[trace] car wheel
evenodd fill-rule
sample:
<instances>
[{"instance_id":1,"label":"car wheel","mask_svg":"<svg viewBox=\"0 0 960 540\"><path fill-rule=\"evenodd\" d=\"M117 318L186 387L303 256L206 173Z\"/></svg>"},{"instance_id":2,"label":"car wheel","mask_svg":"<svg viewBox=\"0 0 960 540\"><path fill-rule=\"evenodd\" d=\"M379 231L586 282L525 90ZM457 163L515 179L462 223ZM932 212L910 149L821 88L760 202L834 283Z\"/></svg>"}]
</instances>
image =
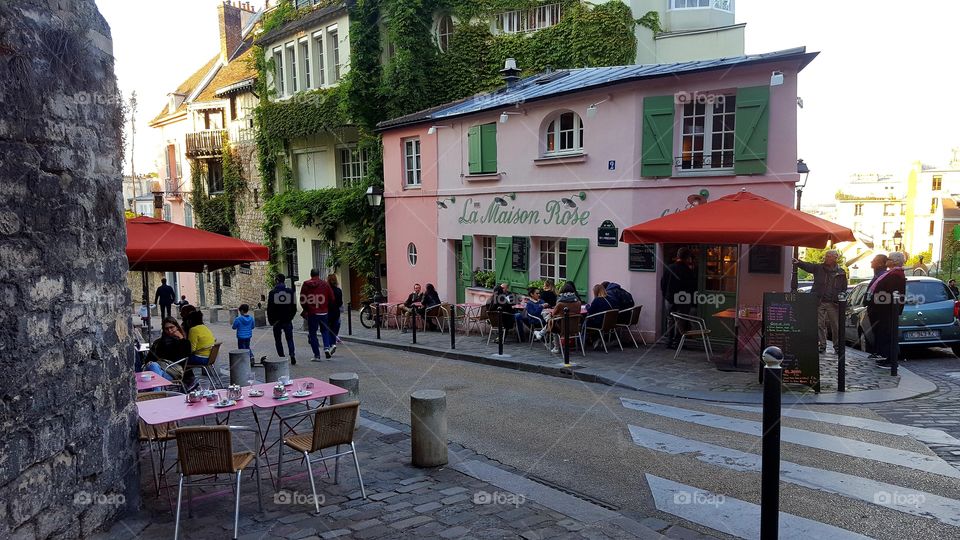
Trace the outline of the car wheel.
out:
<instances>
[{"instance_id":1,"label":"car wheel","mask_svg":"<svg viewBox=\"0 0 960 540\"><path fill-rule=\"evenodd\" d=\"M950 346L950 347L953 352L956 356L960 357L960 344L954 344Z\"/></svg>"}]
</instances>

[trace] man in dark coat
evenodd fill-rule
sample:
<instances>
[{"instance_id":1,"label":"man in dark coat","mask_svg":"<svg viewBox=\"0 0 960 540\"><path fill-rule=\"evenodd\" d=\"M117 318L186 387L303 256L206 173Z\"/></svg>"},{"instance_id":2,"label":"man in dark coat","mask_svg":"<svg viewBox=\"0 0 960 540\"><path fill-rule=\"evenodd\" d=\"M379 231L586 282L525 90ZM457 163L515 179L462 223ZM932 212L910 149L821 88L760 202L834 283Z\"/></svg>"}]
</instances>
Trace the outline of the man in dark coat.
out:
<instances>
[{"instance_id":1,"label":"man in dark coat","mask_svg":"<svg viewBox=\"0 0 960 540\"><path fill-rule=\"evenodd\" d=\"M277 274L275 289L271 290L268 296L267 315L268 323L272 325L278 357L284 357L284 351L281 339L281 334L285 334L286 341L290 356L291 364L296 366L295 347L293 337L293 327L292 322L297 312L297 303L293 290L285 286L285 278L284 274Z\"/></svg>"},{"instance_id":2,"label":"man in dark coat","mask_svg":"<svg viewBox=\"0 0 960 540\"><path fill-rule=\"evenodd\" d=\"M823 263L813 263L796 260L792 261L795 266L813 275L814 283L810 293L818 298L818 341L820 354L825 352L829 333L834 334L833 347L835 352L844 345L842 336L838 334L839 318L839 295L846 292L848 282L846 274L838 263L839 255L838 251L832 249L825 252Z\"/></svg>"},{"instance_id":3,"label":"man in dark coat","mask_svg":"<svg viewBox=\"0 0 960 540\"><path fill-rule=\"evenodd\" d=\"M603 282L602 284L606 291L608 299L615 308L621 311L618 317L618 323L623 324L629 323L631 313L622 311L636 306L633 296L629 292L622 288L619 284L611 282Z\"/></svg>"},{"instance_id":4,"label":"man in dark coat","mask_svg":"<svg viewBox=\"0 0 960 540\"><path fill-rule=\"evenodd\" d=\"M875 281L886 272L887 268L886 267L888 258L886 254L877 254L871 261L871 268L874 274L869 285L872 286ZM877 354L876 340L875 339L871 342L870 340L866 340L867 347L871 353L868 358L875 360L882 358L879 354Z\"/></svg>"},{"instance_id":5,"label":"man in dark coat","mask_svg":"<svg viewBox=\"0 0 960 540\"><path fill-rule=\"evenodd\" d=\"M662 296L665 303L668 316L668 328L666 333L669 337L666 348L677 348L681 336L687 328L687 324L675 320L671 313L690 314L695 306L695 298L697 286L697 274L693 264L693 258L688 248L683 247L678 250L675 261L665 269L660 285Z\"/></svg>"},{"instance_id":6,"label":"man in dark coat","mask_svg":"<svg viewBox=\"0 0 960 540\"><path fill-rule=\"evenodd\" d=\"M887 367L891 365L890 360L899 353L899 315L903 312L906 289L906 279L903 267L905 260L904 254L899 252L892 252L888 257L887 272L876 278L868 288L867 297L867 315L873 334L876 352L881 358L877 360L877 365Z\"/></svg>"},{"instance_id":7,"label":"man in dark coat","mask_svg":"<svg viewBox=\"0 0 960 540\"><path fill-rule=\"evenodd\" d=\"M161 285L156 289L154 303L158 304L160 308L160 314L161 318L167 318L171 316L171 307L176 300L176 293L172 287L167 284L167 278L161 278Z\"/></svg>"}]
</instances>

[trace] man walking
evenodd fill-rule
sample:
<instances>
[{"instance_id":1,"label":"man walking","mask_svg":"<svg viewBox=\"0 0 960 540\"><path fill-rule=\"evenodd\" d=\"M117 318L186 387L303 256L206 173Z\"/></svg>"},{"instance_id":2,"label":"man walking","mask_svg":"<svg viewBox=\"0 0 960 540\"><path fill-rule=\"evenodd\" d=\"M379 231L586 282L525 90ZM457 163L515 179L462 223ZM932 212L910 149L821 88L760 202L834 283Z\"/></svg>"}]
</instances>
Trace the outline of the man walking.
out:
<instances>
[{"instance_id":1,"label":"man walking","mask_svg":"<svg viewBox=\"0 0 960 540\"><path fill-rule=\"evenodd\" d=\"M291 365L296 365L295 348L293 337L293 327L292 323L297 311L294 292L285 285L285 274L277 274L276 285L268 295L267 313L268 323L272 325L277 353L279 357L285 357L280 334L285 334Z\"/></svg>"},{"instance_id":2,"label":"man walking","mask_svg":"<svg viewBox=\"0 0 960 540\"><path fill-rule=\"evenodd\" d=\"M314 354L313 361L320 361L320 344L317 334L318 330L322 339L324 356L329 359L335 351L335 346L332 342L331 335L328 324L328 310L334 294L328 283L319 277L318 269L311 269L311 278L303 283L300 292L300 304L303 310L302 315L307 318L309 335L308 339Z\"/></svg>"},{"instance_id":3,"label":"man walking","mask_svg":"<svg viewBox=\"0 0 960 540\"><path fill-rule=\"evenodd\" d=\"M872 282L867 291L867 314L874 338L876 351L879 357L876 361L877 365L885 367L891 366L890 359L899 354L898 339L899 332L898 328L899 316L903 310L906 291L906 279L903 267L905 260L904 254L899 252L893 252L888 255L887 266L887 271Z\"/></svg>"},{"instance_id":4,"label":"man walking","mask_svg":"<svg viewBox=\"0 0 960 540\"><path fill-rule=\"evenodd\" d=\"M818 312L818 331L819 353L825 352L828 333L828 327L835 337L833 343L835 352L842 346L844 338L838 332L839 322L838 303L840 294L846 292L847 284L847 276L841 267L837 263L840 254L833 249L826 251L823 263L810 263L794 259L793 264L799 268L813 275L814 281L811 292L819 299Z\"/></svg>"},{"instance_id":5,"label":"man walking","mask_svg":"<svg viewBox=\"0 0 960 540\"><path fill-rule=\"evenodd\" d=\"M167 278L161 278L161 285L156 289L154 303L160 305L160 315L161 319L166 318L171 316L171 308L176 299L176 294L173 288L167 284Z\"/></svg>"},{"instance_id":6,"label":"man walking","mask_svg":"<svg viewBox=\"0 0 960 540\"><path fill-rule=\"evenodd\" d=\"M678 250L674 263L667 267L661 279L660 287L668 316L668 328L665 333L668 337L667 348L672 349L677 347L681 336L687 328L687 324L672 317L671 313L690 314L695 305L694 299L697 287L697 274L693 264L693 258L688 248L683 247Z\"/></svg>"},{"instance_id":7,"label":"man walking","mask_svg":"<svg viewBox=\"0 0 960 540\"><path fill-rule=\"evenodd\" d=\"M956 282L953 278L948 281L948 286L949 290L953 293L954 297L960 299L960 288L957 287Z\"/></svg>"}]
</instances>

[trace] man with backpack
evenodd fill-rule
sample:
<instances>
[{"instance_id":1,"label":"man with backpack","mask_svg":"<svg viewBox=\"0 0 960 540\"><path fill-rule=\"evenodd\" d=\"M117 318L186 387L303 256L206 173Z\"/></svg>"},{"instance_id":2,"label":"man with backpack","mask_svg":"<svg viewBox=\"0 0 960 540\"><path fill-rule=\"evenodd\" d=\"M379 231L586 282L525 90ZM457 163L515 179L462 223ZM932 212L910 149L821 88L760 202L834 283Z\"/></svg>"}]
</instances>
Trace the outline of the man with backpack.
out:
<instances>
[{"instance_id":1,"label":"man with backpack","mask_svg":"<svg viewBox=\"0 0 960 540\"><path fill-rule=\"evenodd\" d=\"M278 274L276 280L276 287L269 292L267 311L268 323L272 325L278 357L284 357L284 351L281 339L281 334L285 334L286 341L290 356L291 365L296 365L295 348L293 337L293 327L292 322L297 312L297 305L293 291L285 285L285 278L284 274Z\"/></svg>"}]
</instances>

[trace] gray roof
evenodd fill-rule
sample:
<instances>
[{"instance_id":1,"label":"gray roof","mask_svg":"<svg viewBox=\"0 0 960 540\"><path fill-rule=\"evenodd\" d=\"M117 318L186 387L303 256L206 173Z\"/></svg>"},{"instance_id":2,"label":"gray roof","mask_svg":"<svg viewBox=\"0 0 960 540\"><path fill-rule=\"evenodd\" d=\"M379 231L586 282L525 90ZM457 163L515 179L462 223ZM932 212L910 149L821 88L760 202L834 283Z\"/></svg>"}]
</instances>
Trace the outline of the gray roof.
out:
<instances>
[{"instance_id":1,"label":"gray roof","mask_svg":"<svg viewBox=\"0 0 960 540\"><path fill-rule=\"evenodd\" d=\"M307 14L284 25L270 31L257 37L256 41L257 45L266 46L278 40L295 34L301 31L308 29L312 26L337 14L347 8L347 2L337 2L327 6L315 8Z\"/></svg>"},{"instance_id":2,"label":"gray roof","mask_svg":"<svg viewBox=\"0 0 960 540\"><path fill-rule=\"evenodd\" d=\"M653 64L570 69L548 74L538 74L521 79L514 86L501 88L492 92L480 94L458 101L382 122L378 126L380 130L428 121L447 120L453 118L559 96L628 82L727 69L772 62L799 61L801 71L819 53L806 53L805 46L776 52L707 60L703 60L666 64Z\"/></svg>"}]
</instances>

